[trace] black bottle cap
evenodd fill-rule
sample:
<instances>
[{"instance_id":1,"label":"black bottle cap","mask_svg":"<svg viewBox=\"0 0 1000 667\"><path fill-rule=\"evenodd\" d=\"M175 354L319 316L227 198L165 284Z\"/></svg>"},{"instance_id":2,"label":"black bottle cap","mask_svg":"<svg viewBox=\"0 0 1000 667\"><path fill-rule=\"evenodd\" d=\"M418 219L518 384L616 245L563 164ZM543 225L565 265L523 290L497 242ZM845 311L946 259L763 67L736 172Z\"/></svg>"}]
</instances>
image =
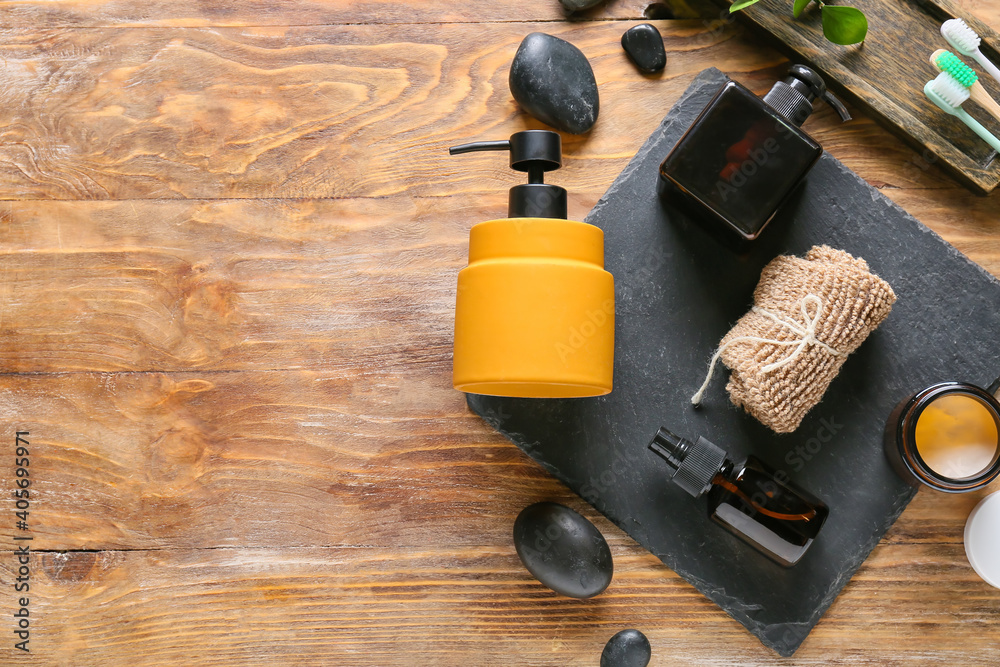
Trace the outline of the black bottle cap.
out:
<instances>
[{"instance_id":1,"label":"black bottle cap","mask_svg":"<svg viewBox=\"0 0 1000 667\"><path fill-rule=\"evenodd\" d=\"M816 72L808 67L796 64L791 67L785 80L777 82L763 99L769 105L796 126L801 126L814 110L812 102L818 97L830 104L845 122L852 119L845 106L828 90L824 81Z\"/></svg>"},{"instance_id":2,"label":"black bottle cap","mask_svg":"<svg viewBox=\"0 0 1000 667\"><path fill-rule=\"evenodd\" d=\"M528 183L511 188L508 203L508 218L531 217L566 219L567 215L567 191L562 187L544 183L544 172L561 168L561 138L558 133L546 130L526 130L514 134L507 140L469 143L449 148L449 153L453 155L479 151L510 151L510 168L528 173Z\"/></svg>"},{"instance_id":3,"label":"black bottle cap","mask_svg":"<svg viewBox=\"0 0 1000 667\"><path fill-rule=\"evenodd\" d=\"M661 426L648 446L653 452L662 457L673 470L672 481L693 496L698 497L710 489L714 478L726 460L727 452L700 436L696 443L680 437Z\"/></svg>"}]
</instances>

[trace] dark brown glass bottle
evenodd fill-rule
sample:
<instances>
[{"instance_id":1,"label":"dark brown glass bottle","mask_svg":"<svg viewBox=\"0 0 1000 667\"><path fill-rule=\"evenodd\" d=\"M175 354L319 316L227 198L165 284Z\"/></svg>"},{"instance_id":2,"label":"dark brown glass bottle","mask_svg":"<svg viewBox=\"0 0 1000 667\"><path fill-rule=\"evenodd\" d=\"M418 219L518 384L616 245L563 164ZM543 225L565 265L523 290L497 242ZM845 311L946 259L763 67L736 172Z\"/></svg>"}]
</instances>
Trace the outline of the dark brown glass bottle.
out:
<instances>
[{"instance_id":1,"label":"dark brown glass bottle","mask_svg":"<svg viewBox=\"0 0 1000 667\"><path fill-rule=\"evenodd\" d=\"M739 465L729 459L725 451L700 436L696 443L680 437L661 427L648 446L652 451L663 458L673 470L671 477L673 482L696 498L708 492L708 511L711 518L728 530L783 566L792 566L798 562L814 541L829 513L827 506L817 498L793 484L784 473L775 471L752 455Z\"/></svg>"},{"instance_id":2,"label":"dark brown glass bottle","mask_svg":"<svg viewBox=\"0 0 1000 667\"><path fill-rule=\"evenodd\" d=\"M738 244L756 239L822 155L822 147L799 127L813 111L813 101L819 98L831 104L845 121L851 119L847 109L828 91L822 78L807 66L793 65L786 80L777 82L763 100L737 82L729 81L722 87L660 165L661 193L677 201L695 213L695 219L714 231L722 231L721 238L735 240Z\"/></svg>"}]
</instances>

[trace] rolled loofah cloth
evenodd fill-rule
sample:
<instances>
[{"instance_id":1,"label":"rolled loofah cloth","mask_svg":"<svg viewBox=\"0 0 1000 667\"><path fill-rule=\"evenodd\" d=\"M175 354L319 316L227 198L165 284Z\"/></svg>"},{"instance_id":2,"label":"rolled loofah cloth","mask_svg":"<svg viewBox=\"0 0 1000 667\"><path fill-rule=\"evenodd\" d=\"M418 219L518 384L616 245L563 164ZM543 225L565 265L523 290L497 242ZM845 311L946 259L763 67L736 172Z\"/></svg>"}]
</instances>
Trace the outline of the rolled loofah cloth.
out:
<instances>
[{"instance_id":1,"label":"rolled loofah cloth","mask_svg":"<svg viewBox=\"0 0 1000 667\"><path fill-rule=\"evenodd\" d=\"M743 408L762 423L778 433L794 432L808 412L819 402L846 359L888 315L897 298L888 283L870 272L866 262L843 251L824 246L814 246L804 257L778 256L765 267L754 293L754 306L721 341L704 384L691 401L697 405L710 380L715 362L720 359L731 371L727 389L734 404Z\"/></svg>"}]
</instances>

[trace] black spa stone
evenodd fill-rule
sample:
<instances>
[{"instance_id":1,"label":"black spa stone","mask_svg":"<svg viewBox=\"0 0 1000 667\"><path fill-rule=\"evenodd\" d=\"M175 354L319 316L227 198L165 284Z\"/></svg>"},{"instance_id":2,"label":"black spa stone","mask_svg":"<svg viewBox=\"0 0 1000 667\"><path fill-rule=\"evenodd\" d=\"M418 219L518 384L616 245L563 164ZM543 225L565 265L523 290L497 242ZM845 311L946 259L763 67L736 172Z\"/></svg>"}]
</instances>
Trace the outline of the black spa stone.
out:
<instances>
[{"instance_id":1,"label":"black spa stone","mask_svg":"<svg viewBox=\"0 0 1000 667\"><path fill-rule=\"evenodd\" d=\"M607 642L601 656L600 667L646 667L651 659L651 646L646 636L640 631L633 629L629 629L618 632Z\"/></svg>"},{"instance_id":2,"label":"black spa stone","mask_svg":"<svg viewBox=\"0 0 1000 667\"><path fill-rule=\"evenodd\" d=\"M662 36L655 26L647 23L633 26L622 35L621 43L625 51L637 68L646 73L654 73L662 70L666 64L666 54Z\"/></svg>"},{"instance_id":3,"label":"black spa stone","mask_svg":"<svg viewBox=\"0 0 1000 667\"><path fill-rule=\"evenodd\" d=\"M509 87L514 98L525 111L539 120L559 130L573 134L583 134L592 128L599 114L599 98L595 77L589 61L578 48L566 41L543 33L534 32L526 36L517 50L509 71Z\"/></svg>"},{"instance_id":4,"label":"black spa stone","mask_svg":"<svg viewBox=\"0 0 1000 667\"><path fill-rule=\"evenodd\" d=\"M614 275L616 294L614 388L609 395L591 399L517 399L469 395L469 407L782 656L792 655L916 492L894 474L882 450L883 429L893 406L915 390L949 379L990 383L1000 367L996 332L1000 330L1000 283L826 152L762 237L742 254L723 247L682 210L656 196L659 164L727 79L715 69L702 72L646 142L633 141L637 153L585 220L605 231L605 267ZM847 360L822 399L793 434L776 435L729 402L724 378L711 385L699 411L689 404L719 341L750 307L761 270L776 254L802 254L814 245L824 243L866 260L874 273L888 281L899 298L887 319ZM671 482L647 444L660 425L693 438L704 435L737 459L752 453L825 501L831 514L815 542L797 565L784 569L709 519L704 498L693 498ZM627 611L614 620L629 625Z\"/></svg>"},{"instance_id":5,"label":"black spa stone","mask_svg":"<svg viewBox=\"0 0 1000 667\"><path fill-rule=\"evenodd\" d=\"M525 508L516 519L513 531L513 540L518 555L529 572L544 585L565 596L583 599L592 597L604 591L611 582L613 571L612 556L606 540L592 523L574 510L560 504L549 502L540 502Z\"/></svg>"},{"instance_id":6,"label":"black spa stone","mask_svg":"<svg viewBox=\"0 0 1000 667\"><path fill-rule=\"evenodd\" d=\"M605 0L560 0L560 2L568 11L579 11L588 9L596 6L602 3Z\"/></svg>"}]
</instances>

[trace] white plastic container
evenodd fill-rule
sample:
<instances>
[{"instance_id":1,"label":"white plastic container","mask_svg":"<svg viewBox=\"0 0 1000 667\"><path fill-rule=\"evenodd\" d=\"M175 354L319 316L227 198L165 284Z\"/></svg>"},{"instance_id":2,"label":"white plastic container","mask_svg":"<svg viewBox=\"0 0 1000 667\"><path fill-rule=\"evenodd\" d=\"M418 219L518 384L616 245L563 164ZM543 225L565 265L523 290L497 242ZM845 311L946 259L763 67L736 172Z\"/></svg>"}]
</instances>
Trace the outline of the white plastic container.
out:
<instances>
[{"instance_id":1,"label":"white plastic container","mask_svg":"<svg viewBox=\"0 0 1000 667\"><path fill-rule=\"evenodd\" d=\"M967 557L972 567L981 578L993 587L1000 588L1000 492L995 492L983 499L974 509L967 520L964 538Z\"/></svg>"}]
</instances>

